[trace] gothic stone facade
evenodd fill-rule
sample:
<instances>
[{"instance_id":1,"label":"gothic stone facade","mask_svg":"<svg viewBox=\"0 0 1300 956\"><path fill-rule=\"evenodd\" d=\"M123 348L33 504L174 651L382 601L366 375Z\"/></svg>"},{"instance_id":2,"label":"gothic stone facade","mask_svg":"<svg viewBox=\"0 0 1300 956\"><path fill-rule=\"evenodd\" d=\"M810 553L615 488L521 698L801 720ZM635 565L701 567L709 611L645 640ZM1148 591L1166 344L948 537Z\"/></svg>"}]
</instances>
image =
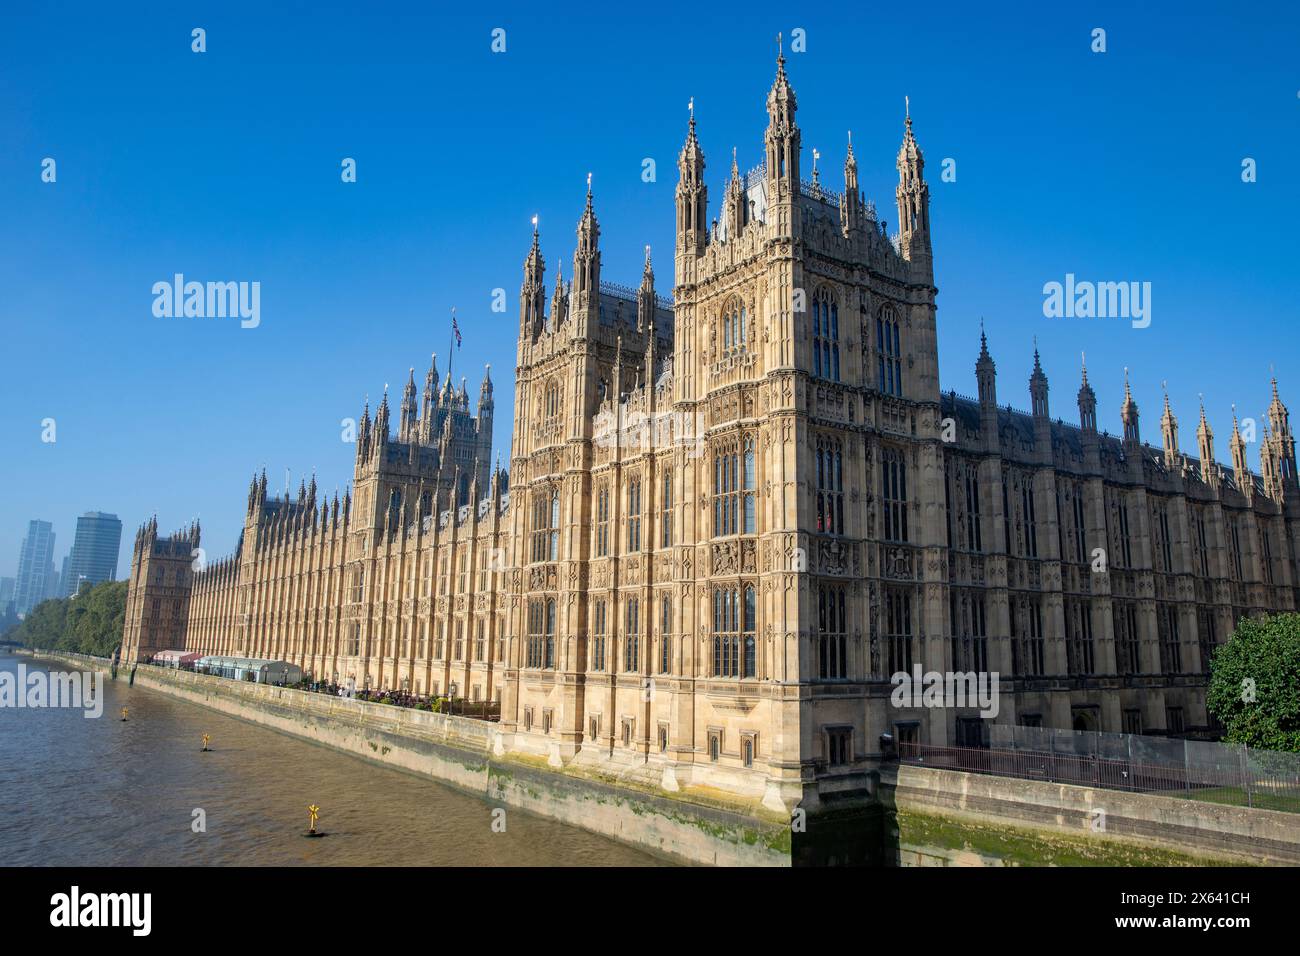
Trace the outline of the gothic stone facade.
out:
<instances>
[{"instance_id":1,"label":"gothic stone facade","mask_svg":"<svg viewBox=\"0 0 1300 956\"><path fill-rule=\"evenodd\" d=\"M1159 451L1140 442L1136 404L1125 394L1122 438L1097 433L1094 395L1083 374L1077 427L1050 418L1047 378L1035 356L1028 414L997 403L994 364L981 340L976 400L940 391L928 187L910 116L897 157L897 234L861 198L850 144L839 196L803 177L795 95L779 60L760 167L742 175L734 160L719 213L711 223L694 116L679 159L673 301L657 297L649 255L639 289L602 283L599 229L589 188L568 283L557 277L548 303L538 234L524 262L510 474L488 467L493 387L485 377L475 418L465 395L430 371L419 410L412 373L392 438L387 399L359 431L353 495L318 504L314 484L293 498L267 499L265 476L254 480L238 553L193 575L184 636L146 625L161 588L182 587L179 568L156 579L157 529L143 530L133 571L125 654L140 659L163 646L289 659L319 678L500 701L504 746L565 763L642 776L664 787L711 786L786 808L862 787L886 733L921 742L976 745L988 736L975 708L895 709L889 676L912 669L998 672L1003 680L999 722L1146 733L1204 728L1207 658L1243 614L1295 608L1298 515L1294 446L1285 409L1275 395L1255 477L1234 421L1231 470L1218 466L1202 410L1197 459L1182 454L1167 402Z\"/></svg>"}]
</instances>

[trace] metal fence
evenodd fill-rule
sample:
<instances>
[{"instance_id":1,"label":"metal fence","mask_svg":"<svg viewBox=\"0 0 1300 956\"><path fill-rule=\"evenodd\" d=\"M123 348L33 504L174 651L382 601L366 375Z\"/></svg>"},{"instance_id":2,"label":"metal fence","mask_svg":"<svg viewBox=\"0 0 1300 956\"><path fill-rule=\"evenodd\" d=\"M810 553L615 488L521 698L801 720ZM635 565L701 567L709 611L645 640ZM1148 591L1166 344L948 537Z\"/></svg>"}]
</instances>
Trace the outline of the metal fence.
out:
<instances>
[{"instance_id":1,"label":"metal fence","mask_svg":"<svg viewBox=\"0 0 1300 956\"><path fill-rule=\"evenodd\" d=\"M1300 754L1255 750L1232 744L1147 736L991 725L989 747L949 747L900 741L899 754L901 762L940 768L1136 792L1144 792L1300 813Z\"/></svg>"}]
</instances>

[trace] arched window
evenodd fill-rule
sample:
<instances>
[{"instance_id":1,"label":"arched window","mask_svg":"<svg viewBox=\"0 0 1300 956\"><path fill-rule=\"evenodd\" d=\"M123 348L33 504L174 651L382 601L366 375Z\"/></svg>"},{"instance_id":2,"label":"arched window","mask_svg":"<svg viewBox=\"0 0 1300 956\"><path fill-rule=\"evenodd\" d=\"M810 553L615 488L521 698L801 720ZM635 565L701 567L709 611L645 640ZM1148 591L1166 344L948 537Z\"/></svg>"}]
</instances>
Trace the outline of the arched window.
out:
<instances>
[{"instance_id":1,"label":"arched window","mask_svg":"<svg viewBox=\"0 0 1300 956\"><path fill-rule=\"evenodd\" d=\"M841 535L845 533L844 525L842 459L841 442L828 437L819 437L816 444L817 516L817 531Z\"/></svg>"},{"instance_id":2,"label":"arched window","mask_svg":"<svg viewBox=\"0 0 1300 956\"><path fill-rule=\"evenodd\" d=\"M551 381L546 386L544 404L544 417L548 420L552 419L559 415L560 411L560 387L557 382Z\"/></svg>"},{"instance_id":3,"label":"arched window","mask_svg":"<svg viewBox=\"0 0 1300 956\"><path fill-rule=\"evenodd\" d=\"M840 357L838 339L838 307L830 290L823 288L815 294L812 305L813 319L812 326L813 370L815 376L836 381L840 381Z\"/></svg>"},{"instance_id":4,"label":"arched window","mask_svg":"<svg viewBox=\"0 0 1300 956\"><path fill-rule=\"evenodd\" d=\"M597 492L596 511L596 556L601 557L608 555L609 551L609 490L607 486L602 485Z\"/></svg>"},{"instance_id":5,"label":"arched window","mask_svg":"<svg viewBox=\"0 0 1300 956\"><path fill-rule=\"evenodd\" d=\"M879 382L879 390L887 395L902 396L901 369L901 352L898 321L892 308L885 305L877 315L877 347Z\"/></svg>"},{"instance_id":6,"label":"arched window","mask_svg":"<svg viewBox=\"0 0 1300 956\"><path fill-rule=\"evenodd\" d=\"M624 649L625 653L624 670L630 672L639 671L640 620L639 609L639 598L632 597L627 599L626 608L626 625Z\"/></svg>"},{"instance_id":7,"label":"arched window","mask_svg":"<svg viewBox=\"0 0 1300 956\"><path fill-rule=\"evenodd\" d=\"M736 298L728 302L723 311L722 320L722 350L728 350L746 345L748 332L747 310L742 300Z\"/></svg>"},{"instance_id":8,"label":"arched window","mask_svg":"<svg viewBox=\"0 0 1300 956\"><path fill-rule=\"evenodd\" d=\"M661 600L660 654L660 665L659 669L661 673L668 673L671 669L671 644L672 616L672 598L668 595L664 595Z\"/></svg>"},{"instance_id":9,"label":"arched window","mask_svg":"<svg viewBox=\"0 0 1300 956\"><path fill-rule=\"evenodd\" d=\"M559 492L554 490L549 496L541 495L534 499L533 510L531 561L536 562L558 560L559 522Z\"/></svg>"},{"instance_id":10,"label":"arched window","mask_svg":"<svg viewBox=\"0 0 1300 956\"><path fill-rule=\"evenodd\" d=\"M713 594L712 673L714 677L746 678L755 677L756 591L752 584L726 586L716 588Z\"/></svg>"},{"instance_id":11,"label":"arched window","mask_svg":"<svg viewBox=\"0 0 1300 956\"><path fill-rule=\"evenodd\" d=\"M819 671L820 679L842 679L847 677L846 647L847 640L846 590L843 586L825 585L819 589L817 628Z\"/></svg>"},{"instance_id":12,"label":"arched window","mask_svg":"<svg viewBox=\"0 0 1300 956\"><path fill-rule=\"evenodd\" d=\"M714 536L724 536L742 533L754 533L756 525L755 499L756 471L754 441L751 435L739 439L723 443L714 451Z\"/></svg>"},{"instance_id":13,"label":"arched window","mask_svg":"<svg viewBox=\"0 0 1300 956\"><path fill-rule=\"evenodd\" d=\"M885 449L882 453L882 491L883 533L884 540L892 542L908 542L907 508L908 502L906 467L905 459L901 453L892 449Z\"/></svg>"},{"instance_id":14,"label":"arched window","mask_svg":"<svg viewBox=\"0 0 1300 956\"><path fill-rule=\"evenodd\" d=\"M639 477L634 477L629 481L627 496L628 518L628 535L627 546L628 552L634 552L641 549L641 483Z\"/></svg>"},{"instance_id":15,"label":"arched window","mask_svg":"<svg viewBox=\"0 0 1300 956\"><path fill-rule=\"evenodd\" d=\"M590 658L590 669L596 671L603 671L606 667L606 604L604 600L595 600L593 611L592 643Z\"/></svg>"}]
</instances>

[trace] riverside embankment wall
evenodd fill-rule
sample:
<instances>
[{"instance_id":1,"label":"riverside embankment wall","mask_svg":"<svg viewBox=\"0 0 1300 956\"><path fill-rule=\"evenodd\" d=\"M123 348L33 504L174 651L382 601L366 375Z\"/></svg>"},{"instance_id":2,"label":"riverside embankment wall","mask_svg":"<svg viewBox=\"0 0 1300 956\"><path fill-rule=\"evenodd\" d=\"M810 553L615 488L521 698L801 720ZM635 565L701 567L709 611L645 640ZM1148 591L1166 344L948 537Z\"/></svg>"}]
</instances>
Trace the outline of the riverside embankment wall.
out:
<instances>
[{"instance_id":1,"label":"riverside embankment wall","mask_svg":"<svg viewBox=\"0 0 1300 956\"><path fill-rule=\"evenodd\" d=\"M810 859L793 848L790 824L756 805L736 807L693 793L673 795L585 768L552 766L539 757L507 752L505 738L495 723L141 665L136 672L136 685L385 765L421 774L480 796L493 805L515 807L638 846L679 861L716 865L788 865ZM879 862L904 866L1109 865L1241 863L1300 865L1300 814L891 763L880 770L876 790L883 820L878 837ZM106 659L44 652L39 656L78 668L110 669ZM835 858L833 848L817 859Z\"/></svg>"}]
</instances>

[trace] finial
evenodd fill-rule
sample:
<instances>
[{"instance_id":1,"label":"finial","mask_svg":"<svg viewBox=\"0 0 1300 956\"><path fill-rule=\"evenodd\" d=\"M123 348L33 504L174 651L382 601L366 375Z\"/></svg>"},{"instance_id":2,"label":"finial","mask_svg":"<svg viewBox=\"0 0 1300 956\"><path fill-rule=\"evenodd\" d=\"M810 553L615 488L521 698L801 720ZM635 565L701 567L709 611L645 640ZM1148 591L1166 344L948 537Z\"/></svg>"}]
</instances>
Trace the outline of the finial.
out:
<instances>
[{"instance_id":1,"label":"finial","mask_svg":"<svg viewBox=\"0 0 1300 956\"><path fill-rule=\"evenodd\" d=\"M784 63L783 48L783 36L781 32L778 32L777 36L778 50L778 57L777 59L778 67L782 67Z\"/></svg>"},{"instance_id":2,"label":"finial","mask_svg":"<svg viewBox=\"0 0 1300 956\"><path fill-rule=\"evenodd\" d=\"M692 123L694 122L694 99L692 95L688 102L688 109L690 114L690 118Z\"/></svg>"},{"instance_id":3,"label":"finial","mask_svg":"<svg viewBox=\"0 0 1300 956\"><path fill-rule=\"evenodd\" d=\"M538 233L538 224L539 220L538 215L534 214L531 219L534 230L535 237Z\"/></svg>"},{"instance_id":4,"label":"finial","mask_svg":"<svg viewBox=\"0 0 1300 956\"><path fill-rule=\"evenodd\" d=\"M589 200L592 193L592 173L588 171L587 176L587 193Z\"/></svg>"}]
</instances>

